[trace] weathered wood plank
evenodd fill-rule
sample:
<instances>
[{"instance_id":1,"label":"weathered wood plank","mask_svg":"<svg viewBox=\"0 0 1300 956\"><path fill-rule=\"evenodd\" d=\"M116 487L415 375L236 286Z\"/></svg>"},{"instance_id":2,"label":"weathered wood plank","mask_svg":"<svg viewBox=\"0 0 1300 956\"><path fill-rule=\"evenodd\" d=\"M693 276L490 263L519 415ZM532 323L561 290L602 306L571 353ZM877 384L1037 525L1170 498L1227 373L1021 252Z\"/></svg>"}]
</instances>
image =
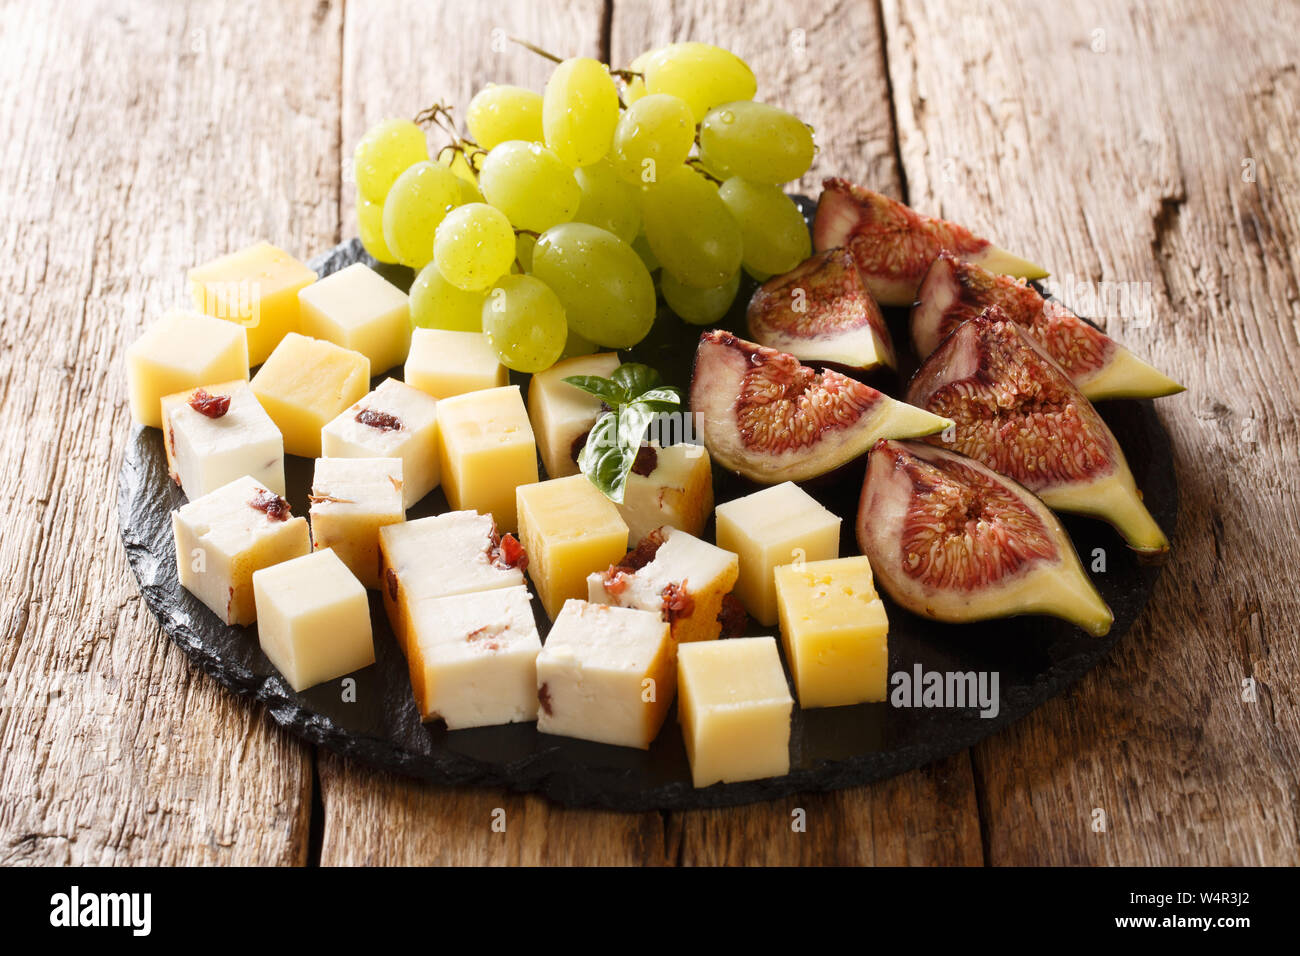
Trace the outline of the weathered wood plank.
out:
<instances>
[{"instance_id":1,"label":"weathered wood plank","mask_svg":"<svg viewBox=\"0 0 1300 956\"><path fill-rule=\"evenodd\" d=\"M193 670L144 609L118 540L115 476L130 428L122 369L124 347L165 308L183 303L185 267L260 236L304 252L322 247L336 231L339 10L330 3L182 5L159 2L7 4L0 10L0 205L0 331L4 346L0 362L0 516L0 634L0 864L293 863L305 859L311 787L310 749L285 737L262 715Z\"/></svg>"},{"instance_id":2,"label":"weathered wood plank","mask_svg":"<svg viewBox=\"0 0 1300 956\"><path fill-rule=\"evenodd\" d=\"M1300 857L1300 721L1293 692L1300 670L1294 632L1300 601L1283 576L1300 562L1292 476L1300 451L1297 435L1297 338L1300 333L1300 165L1294 151L1300 90L1294 47L1300 14L1290 5L1128 4L884 2L901 151L911 198L916 207L957 219L1054 269L1062 299L1091 313L1112 333L1188 385L1188 394L1160 401L1160 412L1173 437L1182 500L1173 553L1146 616L1110 660L1074 690L975 750L992 863L1295 863ZM1137 296L1096 313L1083 296L1092 290ZM1242 681L1257 681L1258 702L1242 701ZM1092 829L1097 809L1106 812L1106 832Z\"/></svg>"}]
</instances>

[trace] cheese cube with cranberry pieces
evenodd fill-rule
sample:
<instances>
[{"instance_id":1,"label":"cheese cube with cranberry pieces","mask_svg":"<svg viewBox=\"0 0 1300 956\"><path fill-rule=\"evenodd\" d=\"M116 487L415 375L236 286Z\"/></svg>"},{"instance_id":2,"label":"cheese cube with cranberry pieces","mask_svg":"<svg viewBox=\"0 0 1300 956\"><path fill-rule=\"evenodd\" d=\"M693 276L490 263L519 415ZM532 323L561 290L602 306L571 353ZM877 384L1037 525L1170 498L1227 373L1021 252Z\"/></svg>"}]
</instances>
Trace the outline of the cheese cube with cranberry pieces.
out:
<instances>
[{"instance_id":1,"label":"cheese cube with cranberry pieces","mask_svg":"<svg viewBox=\"0 0 1300 956\"><path fill-rule=\"evenodd\" d=\"M371 375L379 375L404 362L410 346L411 330L408 295L363 263L356 263L299 290L298 294L300 307L300 330L303 334L328 341L367 356L370 362Z\"/></svg>"},{"instance_id":2,"label":"cheese cube with cranberry pieces","mask_svg":"<svg viewBox=\"0 0 1300 956\"><path fill-rule=\"evenodd\" d=\"M491 517L471 511L458 511L382 527L379 532L383 600L386 612L400 646L406 648L414 606L424 599L524 585L527 557L519 541L509 534L499 535Z\"/></svg>"},{"instance_id":3,"label":"cheese cube with cranberry pieces","mask_svg":"<svg viewBox=\"0 0 1300 956\"><path fill-rule=\"evenodd\" d=\"M367 393L370 380L369 360L363 355L322 340L291 332L282 340L251 381L253 392L282 433L286 454L315 458L321 456L321 429Z\"/></svg>"},{"instance_id":4,"label":"cheese cube with cranberry pieces","mask_svg":"<svg viewBox=\"0 0 1300 956\"><path fill-rule=\"evenodd\" d=\"M875 590L871 566L865 555L777 567L775 577L782 639L801 708L840 706L885 700L888 677L887 619L885 609Z\"/></svg>"},{"instance_id":5,"label":"cheese cube with cranberry pieces","mask_svg":"<svg viewBox=\"0 0 1300 956\"><path fill-rule=\"evenodd\" d=\"M670 638L668 625L653 612L568 600L556 618L537 661L538 731L619 746L646 749L658 735L675 694L677 645Z\"/></svg>"},{"instance_id":6,"label":"cheese cube with cranberry pieces","mask_svg":"<svg viewBox=\"0 0 1300 956\"><path fill-rule=\"evenodd\" d=\"M413 610L408 660L412 690L423 722L442 719L449 730L532 721L536 720L538 707L536 660L542 646L530 604L531 598L524 585L495 590L420 600Z\"/></svg>"},{"instance_id":7,"label":"cheese cube with cranberry pieces","mask_svg":"<svg viewBox=\"0 0 1300 956\"><path fill-rule=\"evenodd\" d=\"M790 765L789 748L793 704L774 638L765 636L680 645L678 652L678 716L696 788L719 782L738 782L788 774Z\"/></svg>"},{"instance_id":8,"label":"cheese cube with cranberry pieces","mask_svg":"<svg viewBox=\"0 0 1300 956\"><path fill-rule=\"evenodd\" d=\"M411 508L439 484L441 471L438 448L439 416L438 402L423 392L395 379L389 378L326 425L321 434L322 451L326 457L380 457L401 458L403 465L403 507Z\"/></svg>"},{"instance_id":9,"label":"cheese cube with cranberry pieces","mask_svg":"<svg viewBox=\"0 0 1300 956\"><path fill-rule=\"evenodd\" d=\"M627 527L612 502L582 474L520 486L517 491L520 539L529 557L527 569L548 616L553 620L567 600L587 597L587 577L594 572L603 571L619 561L628 551Z\"/></svg>"},{"instance_id":10,"label":"cheese cube with cranberry pieces","mask_svg":"<svg viewBox=\"0 0 1300 956\"><path fill-rule=\"evenodd\" d=\"M331 549L366 588L375 589L380 587L379 529L385 526L403 522L406 516L402 498L403 461L396 458L321 458L315 464L309 513L313 544L316 550Z\"/></svg>"},{"instance_id":11,"label":"cheese cube with cranberry pieces","mask_svg":"<svg viewBox=\"0 0 1300 956\"><path fill-rule=\"evenodd\" d=\"M315 272L286 252L266 242L262 242L190 269L188 280L195 308L206 314L235 324L245 331L249 361L253 367L262 364L288 333L299 331L299 291L317 280Z\"/></svg>"},{"instance_id":12,"label":"cheese cube with cranberry pieces","mask_svg":"<svg viewBox=\"0 0 1300 956\"><path fill-rule=\"evenodd\" d=\"M172 516L179 582L227 625L247 626L257 619L251 576L258 570L311 553L311 542L306 518L292 516L287 501L250 476L244 476L179 508Z\"/></svg>"},{"instance_id":13,"label":"cheese cube with cranberry pieces","mask_svg":"<svg viewBox=\"0 0 1300 956\"><path fill-rule=\"evenodd\" d=\"M602 409L601 400L563 380L568 377L589 376L608 378L620 363L617 353L603 353L576 357L558 362L549 369L532 375L528 391L528 409L545 470L550 479L578 474L577 453Z\"/></svg>"},{"instance_id":14,"label":"cheese cube with cranberry pieces","mask_svg":"<svg viewBox=\"0 0 1300 956\"><path fill-rule=\"evenodd\" d=\"M508 371L499 361L485 334L478 332L418 328L413 331L403 376L406 382L438 399L448 398L470 392L509 385Z\"/></svg>"},{"instance_id":15,"label":"cheese cube with cranberry pieces","mask_svg":"<svg viewBox=\"0 0 1300 956\"><path fill-rule=\"evenodd\" d=\"M244 475L249 475L282 497L285 493L283 440L279 431L253 395L247 381L237 380L187 390L160 399L165 451L170 475L192 501Z\"/></svg>"},{"instance_id":16,"label":"cheese cube with cranberry pieces","mask_svg":"<svg viewBox=\"0 0 1300 956\"><path fill-rule=\"evenodd\" d=\"M462 394L439 402L439 453L443 489L452 508L456 510L471 510L492 515L501 531L514 532L517 528L516 505L516 487L538 481L537 451L534 436L518 386L506 386Z\"/></svg>"},{"instance_id":17,"label":"cheese cube with cranberry pieces","mask_svg":"<svg viewBox=\"0 0 1300 956\"><path fill-rule=\"evenodd\" d=\"M718 546L738 555L741 568L735 594L749 613L761 624L768 627L775 625L778 619L774 573L776 566L838 558L841 520L792 482L785 482L718 506L716 510L716 539Z\"/></svg>"},{"instance_id":18,"label":"cheese cube with cranberry pieces","mask_svg":"<svg viewBox=\"0 0 1300 956\"><path fill-rule=\"evenodd\" d=\"M248 353L242 328L218 319L192 312L175 311L166 314L145 331L127 350L126 357L130 410L133 421L146 426L162 428L161 399L165 396L211 383L248 379Z\"/></svg>"},{"instance_id":19,"label":"cheese cube with cranberry pieces","mask_svg":"<svg viewBox=\"0 0 1300 956\"><path fill-rule=\"evenodd\" d=\"M672 637L679 643L717 639L721 631L720 615L724 598L732 589L738 577L738 557L676 528L664 527L650 533L616 565L588 577L588 601L652 611L659 614L670 626Z\"/></svg>"},{"instance_id":20,"label":"cheese cube with cranberry pieces","mask_svg":"<svg viewBox=\"0 0 1300 956\"><path fill-rule=\"evenodd\" d=\"M710 456L703 445L679 444L664 447L648 442L641 449L625 486L624 499L618 508L629 528L632 542L639 541L655 529L667 525L700 537L714 508L714 499Z\"/></svg>"},{"instance_id":21,"label":"cheese cube with cranberry pieces","mask_svg":"<svg viewBox=\"0 0 1300 956\"><path fill-rule=\"evenodd\" d=\"M263 651L296 692L344 676L375 663L374 648L367 592L333 551L327 549L254 572L253 580L258 616L258 638Z\"/></svg>"}]
</instances>

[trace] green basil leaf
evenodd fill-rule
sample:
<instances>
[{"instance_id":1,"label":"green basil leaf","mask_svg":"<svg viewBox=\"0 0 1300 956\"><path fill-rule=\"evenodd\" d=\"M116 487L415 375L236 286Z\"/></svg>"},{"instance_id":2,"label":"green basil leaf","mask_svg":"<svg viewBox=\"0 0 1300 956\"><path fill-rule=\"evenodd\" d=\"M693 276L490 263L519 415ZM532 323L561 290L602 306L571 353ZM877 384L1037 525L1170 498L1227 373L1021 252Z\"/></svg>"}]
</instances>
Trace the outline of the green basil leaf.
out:
<instances>
[{"instance_id":1,"label":"green basil leaf","mask_svg":"<svg viewBox=\"0 0 1300 956\"><path fill-rule=\"evenodd\" d=\"M597 376L568 376L563 381L578 388L599 399L611 408L624 404L630 399L624 388L611 380Z\"/></svg>"},{"instance_id":2,"label":"green basil leaf","mask_svg":"<svg viewBox=\"0 0 1300 956\"><path fill-rule=\"evenodd\" d=\"M640 363L625 363L618 366L611 375L611 381L622 388L626 394L625 403L634 400L646 392L661 386L662 379L658 371L651 367Z\"/></svg>"},{"instance_id":3,"label":"green basil leaf","mask_svg":"<svg viewBox=\"0 0 1300 956\"><path fill-rule=\"evenodd\" d=\"M632 398L632 401L654 404L663 406L663 410L670 410L680 407L681 397L679 390L671 386L660 386L646 391Z\"/></svg>"}]
</instances>

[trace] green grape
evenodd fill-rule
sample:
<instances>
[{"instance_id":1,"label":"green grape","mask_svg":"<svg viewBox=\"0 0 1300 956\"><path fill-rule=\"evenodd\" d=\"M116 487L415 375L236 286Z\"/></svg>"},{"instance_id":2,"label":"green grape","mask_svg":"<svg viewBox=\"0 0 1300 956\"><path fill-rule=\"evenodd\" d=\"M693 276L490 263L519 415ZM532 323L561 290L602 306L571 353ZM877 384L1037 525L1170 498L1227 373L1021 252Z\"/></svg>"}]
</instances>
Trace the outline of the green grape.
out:
<instances>
[{"instance_id":1,"label":"green grape","mask_svg":"<svg viewBox=\"0 0 1300 956\"><path fill-rule=\"evenodd\" d=\"M542 122L546 145L564 162L572 167L588 166L602 159L609 150L619 117L619 104L617 88L605 65L588 58L571 58L558 65L547 82L543 99Z\"/></svg>"},{"instance_id":2,"label":"green grape","mask_svg":"<svg viewBox=\"0 0 1300 956\"><path fill-rule=\"evenodd\" d=\"M654 53L644 65L646 91L652 94L662 93L679 97L689 104L695 121L699 122L710 109L724 103L752 99L756 91L756 80L752 70L743 60L727 50L706 43L686 42L672 45Z\"/></svg>"},{"instance_id":3,"label":"green grape","mask_svg":"<svg viewBox=\"0 0 1300 956\"><path fill-rule=\"evenodd\" d=\"M629 106L647 95L643 75L626 80L623 100ZM634 58L627 68L628 72L644 74L646 68L651 59L664 48L656 48L645 52Z\"/></svg>"},{"instance_id":4,"label":"green grape","mask_svg":"<svg viewBox=\"0 0 1300 956\"><path fill-rule=\"evenodd\" d=\"M689 106L680 98L663 94L652 94L639 99L624 112L616 128L611 153L611 160L618 173L630 182L641 185L653 182L661 168L666 170L685 162L694 143L695 123Z\"/></svg>"},{"instance_id":5,"label":"green grape","mask_svg":"<svg viewBox=\"0 0 1300 956\"><path fill-rule=\"evenodd\" d=\"M569 326L585 339L610 348L629 348L645 337L654 321L656 304L653 282L645 265L629 245L610 232L585 223L567 223L548 229L539 239L533 253L532 274L552 288L564 305Z\"/></svg>"},{"instance_id":6,"label":"green grape","mask_svg":"<svg viewBox=\"0 0 1300 956\"><path fill-rule=\"evenodd\" d=\"M565 311L559 298L543 281L528 275L509 275L500 279L488 293L482 308L482 327L502 364L516 371L530 373L542 371L554 364L562 354L567 338Z\"/></svg>"},{"instance_id":7,"label":"green grape","mask_svg":"<svg viewBox=\"0 0 1300 956\"><path fill-rule=\"evenodd\" d=\"M394 183L384 204L383 231L387 246L400 263L419 270L433 258L433 247L436 229L449 210L460 203L462 192L459 178L447 168L428 161L415 164L401 174Z\"/></svg>"},{"instance_id":8,"label":"green grape","mask_svg":"<svg viewBox=\"0 0 1300 956\"><path fill-rule=\"evenodd\" d=\"M580 204L581 189L573 173L551 150L538 144L516 141L509 141L496 146L483 161L478 183L486 200L506 214L515 227L541 233L555 224L571 221Z\"/></svg>"},{"instance_id":9,"label":"green grape","mask_svg":"<svg viewBox=\"0 0 1300 956\"><path fill-rule=\"evenodd\" d=\"M743 248L743 265L748 272L761 282L773 275L788 272L811 255L810 233L801 211L777 186L751 182L738 178L730 178L719 189L720 197L741 228Z\"/></svg>"},{"instance_id":10,"label":"green grape","mask_svg":"<svg viewBox=\"0 0 1300 956\"><path fill-rule=\"evenodd\" d=\"M700 157L709 168L723 172L723 178L739 176L754 182L778 185L799 178L810 168L815 149L811 130L794 116L769 104L741 101L727 103L709 112L700 126Z\"/></svg>"},{"instance_id":11,"label":"green grape","mask_svg":"<svg viewBox=\"0 0 1300 956\"><path fill-rule=\"evenodd\" d=\"M437 160L439 164L451 170L460 180L462 197L461 204L474 202L483 203L484 199L478 185L477 167L481 166L482 154L475 154L475 165L471 166L470 161L463 151L449 146L444 148L438 155Z\"/></svg>"},{"instance_id":12,"label":"green grape","mask_svg":"<svg viewBox=\"0 0 1300 956\"><path fill-rule=\"evenodd\" d=\"M643 200L644 231L650 248L665 270L672 273L683 284L698 288L710 288L723 284L740 268L743 250L740 227L721 199L715 186L689 167L680 166L661 175L659 182L645 189Z\"/></svg>"},{"instance_id":13,"label":"green grape","mask_svg":"<svg viewBox=\"0 0 1300 956\"><path fill-rule=\"evenodd\" d=\"M358 188L364 197L373 202L382 203L397 178L412 165L429 159L425 134L419 126L409 120L387 119L370 128L357 144L354 153L354 172Z\"/></svg>"},{"instance_id":14,"label":"green grape","mask_svg":"<svg viewBox=\"0 0 1300 956\"><path fill-rule=\"evenodd\" d=\"M543 142L542 112L543 98L537 92L516 86L490 84L473 96L467 109L466 120L470 135L476 143L484 149L490 150L501 143L512 140Z\"/></svg>"},{"instance_id":15,"label":"green grape","mask_svg":"<svg viewBox=\"0 0 1300 956\"><path fill-rule=\"evenodd\" d=\"M581 190L581 200L573 221L594 225L613 233L625 242L631 242L639 230L641 221L641 201L639 189L622 179L606 160L574 171Z\"/></svg>"},{"instance_id":16,"label":"green grape","mask_svg":"<svg viewBox=\"0 0 1300 956\"><path fill-rule=\"evenodd\" d=\"M516 261L525 273L531 271L533 252L538 238L530 234L521 232L516 235Z\"/></svg>"},{"instance_id":17,"label":"green grape","mask_svg":"<svg viewBox=\"0 0 1300 956\"><path fill-rule=\"evenodd\" d=\"M687 322L696 325L716 324L729 311L737 295L740 281L740 272L736 271L725 284L704 290L680 284L671 274L665 272L661 277L660 286L665 300L674 313Z\"/></svg>"},{"instance_id":18,"label":"green grape","mask_svg":"<svg viewBox=\"0 0 1300 956\"><path fill-rule=\"evenodd\" d=\"M570 328L568 332L561 359L565 359L592 354L598 350L598 346L576 333Z\"/></svg>"},{"instance_id":19,"label":"green grape","mask_svg":"<svg viewBox=\"0 0 1300 956\"><path fill-rule=\"evenodd\" d=\"M366 200L358 190L357 201L357 213L360 239L367 253L379 262L394 263L396 259L386 245L383 235L383 204Z\"/></svg>"},{"instance_id":20,"label":"green grape","mask_svg":"<svg viewBox=\"0 0 1300 956\"><path fill-rule=\"evenodd\" d=\"M484 290L508 272L515 258L515 234L506 216L492 206L482 203L468 203L450 211L437 228L433 250L434 260L443 276L456 287L469 291Z\"/></svg>"},{"instance_id":21,"label":"green grape","mask_svg":"<svg viewBox=\"0 0 1300 956\"><path fill-rule=\"evenodd\" d=\"M640 256L648 271L652 273L660 269L661 265L650 246L643 232L637 235L632 244L633 250Z\"/></svg>"},{"instance_id":22,"label":"green grape","mask_svg":"<svg viewBox=\"0 0 1300 956\"><path fill-rule=\"evenodd\" d=\"M482 309L487 296L485 291L464 291L454 286L443 277L436 263L430 262L417 275L410 288L409 299L411 322L414 327L477 332L482 331Z\"/></svg>"}]
</instances>

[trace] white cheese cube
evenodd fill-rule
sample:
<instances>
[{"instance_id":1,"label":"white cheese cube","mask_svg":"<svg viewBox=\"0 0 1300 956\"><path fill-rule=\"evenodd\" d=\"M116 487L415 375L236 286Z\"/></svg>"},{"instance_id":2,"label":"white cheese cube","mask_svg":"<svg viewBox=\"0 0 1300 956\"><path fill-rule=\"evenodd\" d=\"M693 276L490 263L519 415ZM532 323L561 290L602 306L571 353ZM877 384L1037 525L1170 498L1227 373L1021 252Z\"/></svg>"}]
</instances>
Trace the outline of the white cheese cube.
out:
<instances>
[{"instance_id":1,"label":"white cheese cube","mask_svg":"<svg viewBox=\"0 0 1300 956\"><path fill-rule=\"evenodd\" d=\"M679 444L663 447L653 444L643 446L625 487L624 501L617 506L629 530L629 539L634 545L655 529L667 525L700 537L714 508L711 462L707 449L703 445Z\"/></svg>"},{"instance_id":2,"label":"white cheese cube","mask_svg":"<svg viewBox=\"0 0 1300 956\"><path fill-rule=\"evenodd\" d=\"M409 659L411 685L423 721L442 719L450 730L536 720L537 713L536 655L542 650L526 587L518 586L503 589L420 600L413 609Z\"/></svg>"},{"instance_id":3,"label":"white cheese cube","mask_svg":"<svg viewBox=\"0 0 1300 956\"><path fill-rule=\"evenodd\" d=\"M538 698L538 731L645 750L658 734L676 690L676 645L670 638L668 626L656 613L569 600L556 618L537 662Z\"/></svg>"},{"instance_id":4,"label":"white cheese cube","mask_svg":"<svg viewBox=\"0 0 1300 956\"><path fill-rule=\"evenodd\" d=\"M379 528L406 520L402 497L402 460L394 458L324 458L316 460L309 513L314 549L332 549L365 587L375 589L380 588Z\"/></svg>"},{"instance_id":5,"label":"white cheese cube","mask_svg":"<svg viewBox=\"0 0 1300 956\"><path fill-rule=\"evenodd\" d=\"M183 391L161 399L165 451L171 477L193 501L244 475L249 475L282 497L285 493L283 440L280 431L258 402L245 379Z\"/></svg>"},{"instance_id":6,"label":"white cheese cube","mask_svg":"<svg viewBox=\"0 0 1300 956\"><path fill-rule=\"evenodd\" d=\"M528 411L544 466L549 477L556 478L577 474L579 470L576 462L575 445L587 435L601 411L601 400L563 381L568 376L591 376L608 378L620 363L617 353L603 353L572 358L557 363L548 370L534 374L528 387Z\"/></svg>"},{"instance_id":7,"label":"white cheese cube","mask_svg":"<svg viewBox=\"0 0 1300 956\"><path fill-rule=\"evenodd\" d=\"M412 507L439 484L438 419L437 401L423 392L395 379L389 378L325 426L321 434L322 453L325 457L400 458L403 464L403 503L405 508Z\"/></svg>"},{"instance_id":8,"label":"white cheese cube","mask_svg":"<svg viewBox=\"0 0 1300 956\"><path fill-rule=\"evenodd\" d=\"M478 332L418 328L414 330L403 376L406 382L439 400L475 391L508 385L508 371L500 362L485 334Z\"/></svg>"},{"instance_id":9,"label":"white cheese cube","mask_svg":"<svg viewBox=\"0 0 1300 956\"><path fill-rule=\"evenodd\" d=\"M164 396L208 383L223 382L238 379L247 380L249 370L247 341L243 327L234 323L192 312L174 311L163 316L127 349L126 357L131 416L135 422L154 427L162 427L160 399Z\"/></svg>"},{"instance_id":10,"label":"white cheese cube","mask_svg":"<svg viewBox=\"0 0 1300 956\"><path fill-rule=\"evenodd\" d=\"M368 599L364 588L333 551L324 550L254 572L253 583L258 615L258 636L263 651L296 692L369 666L375 660Z\"/></svg>"},{"instance_id":11,"label":"white cheese cube","mask_svg":"<svg viewBox=\"0 0 1300 956\"><path fill-rule=\"evenodd\" d=\"M372 375L379 375L406 361L411 335L408 295L363 263L356 263L301 289L298 293L300 309L300 331L306 335L328 341L368 356Z\"/></svg>"},{"instance_id":12,"label":"white cheese cube","mask_svg":"<svg viewBox=\"0 0 1300 956\"><path fill-rule=\"evenodd\" d=\"M227 624L246 626L257 620L251 576L258 570L311 552L311 542L306 518L291 516L287 502L252 477L244 476L179 508L172 516L179 582Z\"/></svg>"}]
</instances>

